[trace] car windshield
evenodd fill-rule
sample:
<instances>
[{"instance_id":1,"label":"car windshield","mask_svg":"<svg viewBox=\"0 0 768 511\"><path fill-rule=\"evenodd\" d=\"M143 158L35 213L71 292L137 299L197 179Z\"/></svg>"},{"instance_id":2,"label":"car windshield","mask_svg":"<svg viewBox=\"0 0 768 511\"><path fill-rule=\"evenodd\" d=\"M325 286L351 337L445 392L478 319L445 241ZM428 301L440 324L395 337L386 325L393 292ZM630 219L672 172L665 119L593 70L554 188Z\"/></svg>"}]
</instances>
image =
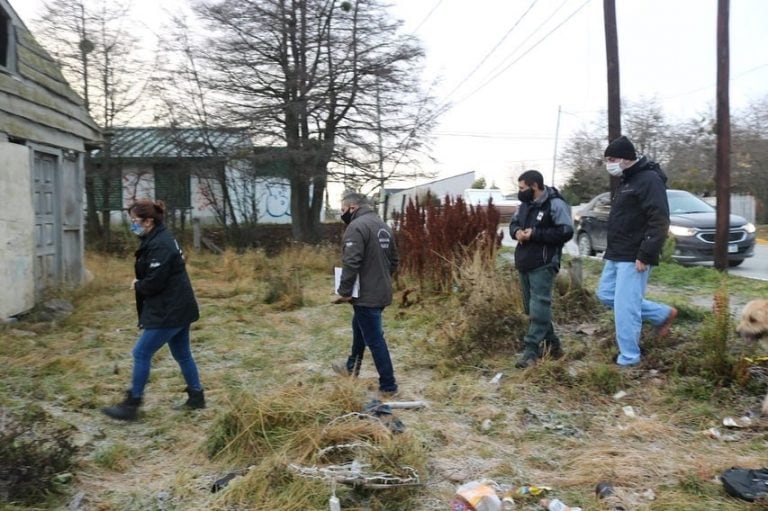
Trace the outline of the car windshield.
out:
<instances>
[{"instance_id":1,"label":"car windshield","mask_svg":"<svg viewBox=\"0 0 768 511\"><path fill-rule=\"evenodd\" d=\"M694 195L687 192L668 192L668 198L671 215L679 214L702 213L708 213L716 210L710 205Z\"/></svg>"}]
</instances>

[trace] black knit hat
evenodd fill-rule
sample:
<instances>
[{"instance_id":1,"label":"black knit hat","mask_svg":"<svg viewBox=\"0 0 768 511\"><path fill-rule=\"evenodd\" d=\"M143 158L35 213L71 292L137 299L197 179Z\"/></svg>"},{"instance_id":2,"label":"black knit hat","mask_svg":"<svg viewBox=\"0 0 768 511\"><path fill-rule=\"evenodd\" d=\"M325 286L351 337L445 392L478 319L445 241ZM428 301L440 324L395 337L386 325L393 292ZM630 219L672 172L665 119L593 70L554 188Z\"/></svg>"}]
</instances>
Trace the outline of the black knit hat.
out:
<instances>
[{"instance_id":1,"label":"black knit hat","mask_svg":"<svg viewBox=\"0 0 768 511\"><path fill-rule=\"evenodd\" d=\"M609 143L605 151L604 156L624 159L629 160L637 160L637 154L635 148L629 139L625 136L620 136Z\"/></svg>"}]
</instances>

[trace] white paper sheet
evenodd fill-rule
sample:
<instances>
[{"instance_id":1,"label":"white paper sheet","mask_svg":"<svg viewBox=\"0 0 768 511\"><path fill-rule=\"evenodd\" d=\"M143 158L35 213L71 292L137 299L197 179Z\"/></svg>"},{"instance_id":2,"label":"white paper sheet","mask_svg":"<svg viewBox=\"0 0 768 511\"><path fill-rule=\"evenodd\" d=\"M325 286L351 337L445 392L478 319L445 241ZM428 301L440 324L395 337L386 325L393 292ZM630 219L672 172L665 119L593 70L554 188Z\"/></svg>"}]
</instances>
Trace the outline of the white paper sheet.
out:
<instances>
[{"instance_id":1,"label":"white paper sheet","mask_svg":"<svg viewBox=\"0 0 768 511\"><path fill-rule=\"evenodd\" d=\"M342 267L334 267L334 292L338 293L338 289L340 285L342 271ZM354 284L352 292L352 298L358 298L359 294L360 280L358 275Z\"/></svg>"}]
</instances>

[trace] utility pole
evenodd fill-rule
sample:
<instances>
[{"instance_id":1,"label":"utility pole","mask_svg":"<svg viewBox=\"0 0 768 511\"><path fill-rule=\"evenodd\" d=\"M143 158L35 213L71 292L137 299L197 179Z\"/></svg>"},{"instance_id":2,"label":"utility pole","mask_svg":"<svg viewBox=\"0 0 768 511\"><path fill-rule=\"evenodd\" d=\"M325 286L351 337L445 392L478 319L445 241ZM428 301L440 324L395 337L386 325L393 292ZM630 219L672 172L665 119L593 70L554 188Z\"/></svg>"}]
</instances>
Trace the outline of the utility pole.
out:
<instances>
[{"instance_id":1,"label":"utility pole","mask_svg":"<svg viewBox=\"0 0 768 511\"><path fill-rule=\"evenodd\" d=\"M621 135L621 115L619 58L615 0L604 0L604 18L606 47L608 110L608 142ZM611 196L613 196L619 184L619 178L610 176L610 184Z\"/></svg>"},{"instance_id":2,"label":"utility pole","mask_svg":"<svg viewBox=\"0 0 768 511\"><path fill-rule=\"evenodd\" d=\"M386 221L386 207L385 203L386 199L385 188L384 163L383 144L381 117L380 86L380 79L379 74L375 74L376 94L376 122L378 149L378 167L380 184L379 199L379 214L382 220Z\"/></svg>"},{"instance_id":3,"label":"utility pole","mask_svg":"<svg viewBox=\"0 0 768 511\"><path fill-rule=\"evenodd\" d=\"M559 105L558 110L556 126L554 146L553 161L552 171L551 186L555 186L556 163L557 159L557 150L559 133L559 129L561 114L561 105Z\"/></svg>"},{"instance_id":4,"label":"utility pole","mask_svg":"<svg viewBox=\"0 0 768 511\"><path fill-rule=\"evenodd\" d=\"M728 267L728 248L730 208L730 166L731 132L729 106L729 0L718 0L717 31L717 103L716 109L717 127L716 162L716 194L717 200L715 246L715 268L721 271L726 271Z\"/></svg>"}]
</instances>

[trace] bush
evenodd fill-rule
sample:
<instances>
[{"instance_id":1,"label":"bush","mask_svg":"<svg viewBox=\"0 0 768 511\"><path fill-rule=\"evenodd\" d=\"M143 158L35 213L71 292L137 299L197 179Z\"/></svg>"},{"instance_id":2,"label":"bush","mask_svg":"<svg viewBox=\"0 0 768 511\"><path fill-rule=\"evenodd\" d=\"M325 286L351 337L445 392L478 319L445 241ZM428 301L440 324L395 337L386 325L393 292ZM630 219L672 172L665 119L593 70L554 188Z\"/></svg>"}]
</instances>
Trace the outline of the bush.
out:
<instances>
[{"instance_id":1,"label":"bush","mask_svg":"<svg viewBox=\"0 0 768 511\"><path fill-rule=\"evenodd\" d=\"M71 428L54 425L48 415L42 410L29 410L23 415L13 415L6 409L0 407L0 501L15 502L32 505L42 502L49 494L57 492L56 476L71 469L76 449L71 442Z\"/></svg>"},{"instance_id":2,"label":"bush","mask_svg":"<svg viewBox=\"0 0 768 511\"><path fill-rule=\"evenodd\" d=\"M497 231L500 218L500 212L491 203L486 207L469 206L460 198L445 197L444 201L438 201L435 196L428 194L424 200L409 201L403 215L397 216L395 232L400 254L400 270L418 280L423 292L427 287L440 292L452 290L456 270L478 250L492 260L501 242L501 236Z\"/></svg>"},{"instance_id":3,"label":"bush","mask_svg":"<svg viewBox=\"0 0 768 511\"><path fill-rule=\"evenodd\" d=\"M522 312L521 295L515 273L508 268L498 267L480 249L475 251L472 257L468 257L455 274L456 290L455 298L460 302L456 321L446 324L445 332L448 345L445 354L455 360L463 362L476 362L490 354L507 353L514 353L520 349L522 340L527 328L527 319Z\"/></svg>"}]
</instances>

